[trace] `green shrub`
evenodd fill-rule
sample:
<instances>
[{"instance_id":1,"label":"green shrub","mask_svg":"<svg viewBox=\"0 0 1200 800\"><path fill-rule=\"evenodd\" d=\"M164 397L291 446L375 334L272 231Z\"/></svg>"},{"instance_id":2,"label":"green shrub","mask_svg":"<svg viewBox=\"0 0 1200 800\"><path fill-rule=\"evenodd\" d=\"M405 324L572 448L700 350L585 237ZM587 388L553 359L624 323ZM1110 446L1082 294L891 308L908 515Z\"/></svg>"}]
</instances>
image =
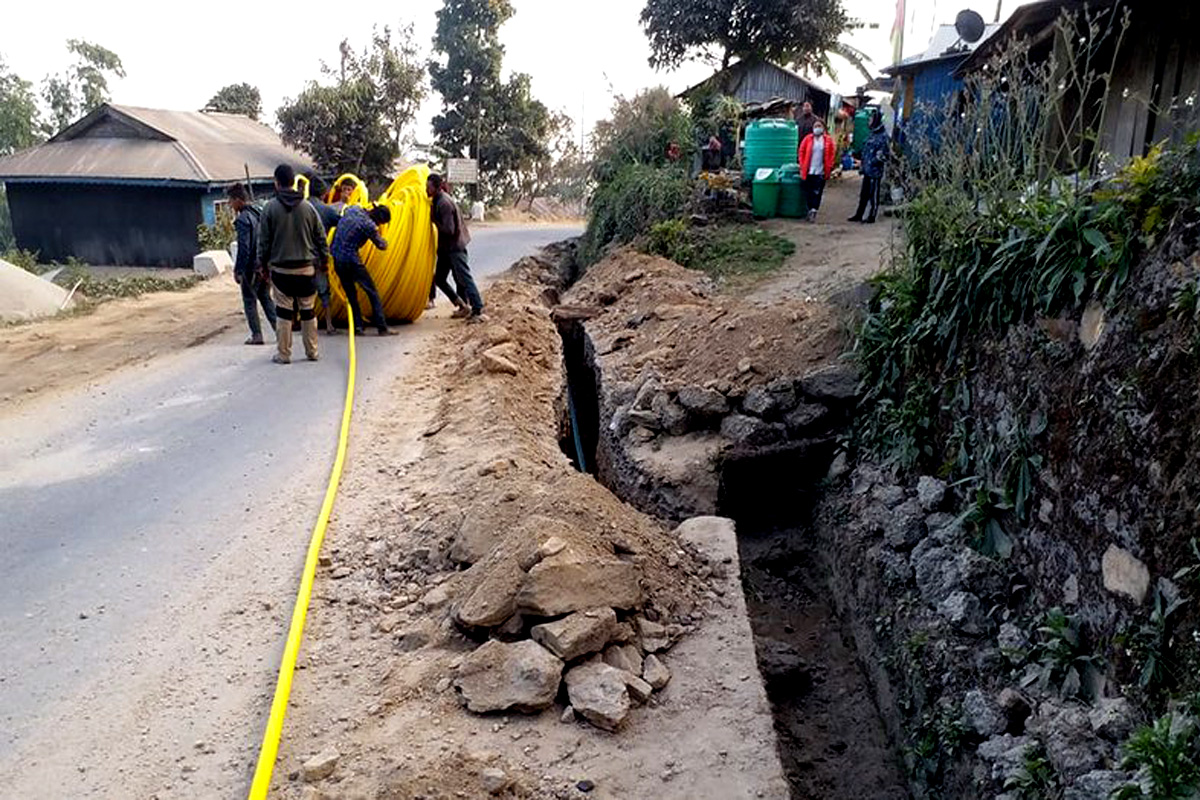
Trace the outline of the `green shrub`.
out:
<instances>
[{"instance_id":1,"label":"green shrub","mask_svg":"<svg viewBox=\"0 0 1200 800\"><path fill-rule=\"evenodd\" d=\"M236 237L233 216L223 209L216 214L215 223L211 225L201 223L197 228L198 240L201 252L212 250L226 250Z\"/></svg>"},{"instance_id":2,"label":"green shrub","mask_svg":"<svg viewBox=\"0 0 1200 800\"><path fill-rule=\"evenodd\" d=\"M1027 686L1035 685L1043 691L1054 690L1064 697L1090 698L1105 663L1102 657L1093 653L1078 617L1065 614L1059 607L1047 611L1037 629L1037 640L1033 647L1022 685Z\"/></svg>"},{"instance_id":3,"label":"green shrub","mask_svg":"<svg viewBox=\"0 0 1200 800\"><path fill-rule=\"evenodd\" d=\"M583 244L583 260L585 264L595 263L607 245L614 242L629 243L657 223L681 216L691 197L691 183L684 169L675 166L657 167L641 164L627 164L619 169L609 181L600 185L592 198L591 212Z\"/></svg>"},{"instance_id":4,"label":"green shrub","mask_svg":"<svg viewBox=\"0 0 1200 800\"><path fill-rule=\"evenodd\" d=\"M1123 767L1138 770L1137 783L1118 790L1113 796L1119 800L1135 800L1148 797L1154 800L1194 800L1200 793L1200 732L1195 716L1186 709L1171 711L1151 724L1136 731L1124 745Z\"/></svg>"},{"instance_id":5,"label":"green shrub","mask_svg":"<svg viewBox=\"0 0 1200 800\"><path fill-rule=\"evenodd\" d=\"M671 166L668 156L669 146L673 143L680 147L680 164L689 164L694 150L693 122L680 104L665 87L655 87L643 91L631 98L616 97L609 119L597 123L593 135L594 156L593 161L593 174L599 185L614 180L623 167L632 164L655 166Z\"/></svg>"},{"instance_id":6,"label":"green shrub","mask_svg":"<svg viewBox=\"0 0 1200 800\"><path fill-rule=\"evenodd\" d=\"M39 253L34 251L15 249L10 249L3 253L3 260L32 273L37 273L39 270Z\"/></svg>"}]
</instances>

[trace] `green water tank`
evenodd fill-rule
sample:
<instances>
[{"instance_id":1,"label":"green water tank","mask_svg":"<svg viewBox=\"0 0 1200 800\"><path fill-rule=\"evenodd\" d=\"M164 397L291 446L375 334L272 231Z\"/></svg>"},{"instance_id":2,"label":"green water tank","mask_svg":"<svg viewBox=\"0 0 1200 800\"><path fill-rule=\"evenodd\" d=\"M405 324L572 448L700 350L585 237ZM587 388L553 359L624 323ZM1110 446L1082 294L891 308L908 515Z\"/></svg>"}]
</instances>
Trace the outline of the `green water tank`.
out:
<instances>
[{"instance_id":1,"label":"green water tank","mask_svg":"<svg viewBox=\"0 0 1200 800\"><path fill-rule=\"evenodd\" d=\"M873 112L871 109L864 108L859 110L855 113L852 140L852 151L855 157L861 158L863 148L870 135L870 119Z\"/></svg>"},{"instance_id":2,"label":"green water tank","mask_svg":"<svg viewBox=\"0 0 1200 800\"><path fill-rule=\"evenodd\" d=\"M800 218L806 216L807 209L802 186L802 177L800 168L798 164L787 164L780 169L780 192L778 210L779 217Z\"/></svg>"},{"instance_id":3,"label":"green water tank","mask_svg":"<svg viewBox=\"0 0 1200 800\"><path fill-rule=\"evenodd\" d=\"M794 121L779 119L760 119L752 122L747 126L744 139L743 176L745 180L752 180L758 170L764 168L777 169L781 166L796 162L799 143L798 129Z\"/></svg>"},{"instance_id":4,"label":"green water tank","mask_svg":"<svg viewBox=\"0 0 1200 800\"><path fill-rule=\"evenodd\" d=\"M775 217L778 211L780 188L780 178L778 170L770 168L760 168L755 172L752 188L752 203L754 216L762 219Z\"/></svg>"}]
</instances>

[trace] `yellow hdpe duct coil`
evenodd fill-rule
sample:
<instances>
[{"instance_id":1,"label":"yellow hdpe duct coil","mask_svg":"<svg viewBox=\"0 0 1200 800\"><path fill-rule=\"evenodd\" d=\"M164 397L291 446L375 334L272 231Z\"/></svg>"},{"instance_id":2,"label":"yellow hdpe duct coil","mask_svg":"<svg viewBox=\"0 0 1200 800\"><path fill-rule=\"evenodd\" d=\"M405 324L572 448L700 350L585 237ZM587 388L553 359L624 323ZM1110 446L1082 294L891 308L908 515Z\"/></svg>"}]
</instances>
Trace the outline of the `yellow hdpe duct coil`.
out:
<instances>
[{"instance_id":1,"label":"yellow hdpe duct coil","mask_svg":"<svg viewBox=\"0 0 1200 800\"><path fill-rule=\"evenodd\" d=\"M426 165L418 165L403 171L374 203L370 203L366 185L351 173L339 176L332 186L337 187L345 180L351 180L356 186L348 204L361 206L382 205L389 207L392 220L379 228L388 245L388 249L380 251L369 241L360 251L360 255L379 292L387 318L393 321L416 321L425 309L433 279L437 246L437 233L431 221L431 202L426 193L426 183L430 170ZM331 312L336 323L346 323L347 307L342 297L344 292L330 262L329 277L332 289ZM365 295L359 290L359 306L364 316L370 315L370 307Z\"/></svg>"}]
</instances>

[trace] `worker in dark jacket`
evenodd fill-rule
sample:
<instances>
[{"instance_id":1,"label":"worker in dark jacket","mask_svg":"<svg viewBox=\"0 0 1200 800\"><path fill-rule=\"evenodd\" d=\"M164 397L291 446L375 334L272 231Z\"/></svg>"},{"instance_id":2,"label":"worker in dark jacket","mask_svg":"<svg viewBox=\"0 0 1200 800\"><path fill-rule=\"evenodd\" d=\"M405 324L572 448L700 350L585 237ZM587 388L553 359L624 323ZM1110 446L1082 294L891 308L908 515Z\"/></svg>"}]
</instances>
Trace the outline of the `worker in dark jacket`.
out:
<instances>
[{"instance_id":1,"label":"worker in dark jacket","mask_svg":"<svg viewBox=\"0 0 1200 800\"><path fill-rule=\"evenodd\" d=\"M889 149L889 138L880 113L876 110L870 120L870 135L863 148L861 162L861 171L863 178L859 203L856 213L848 220L853 222L874 223L878 212L880 188Z\"/></svg>"},{"instance_id":2,"label":"worker in dark jacket","mask_svg":"<svg viewBox=\"0 0 1200 800\"><path fill-rule=\"evenodd\" d=\"M259 263L269 268L278 318L276 329L278 350L273 359L276 363L289 364L291 358L292 320L300 319L304 347L308 359L315 361L318 357L317 324L315 317L316 290L315 277L318 265L324 268L329 255L325 232L315 208L295 188L295 172L291 166L284 164L275 169L276 197L267 204L260 221L257 245Z\"/></svg>"},{"instance_id":3,"label":"worker in dark jacket","mask_svg":"<svg viewBox=\"0 0 1200 800\"><path fill-rule=\"evenodd\" d=\"M800 114L796 118L799 136L798 141L802 142L806 136L812 133L814 128L820 119L814 114L812 103L809 101L804 101L802 105Z\"/></svg>"},{"instance_id":4,"label":"worker in dark jacket","mask_svg":"<svg viewBox=\"0 0 1200 800\"><path fill-rule=\"evenodd\" d=\"M381 299L373 280L360 258L359 251L369 240L380 250L387 250L388 243L382 236L378 226L388 224L392 218L387 206L377 205L368 212L359 206L347 206L336 229L331 248L335 271L349 304L356 333L363 333L363 322L358 301L358 286L362 287L372 307L372 322L381 336L395 334L387 326Z\"/></svg>"},{"instance_id":5,"label":"worker in dark jacket","mask_svg":"<svg viewBox=\"0 0 1200 800\"><path fill-rule=\"evenodd\" d=\"M248 345L263 345L264 341L257 306L261 305L272 330L276 327L276 308L270 296L270 283L265 271L260 270L257 262L257 245L256 238L260 215L259 210L250 204L247 190L240 183L228 188L227 194L230 206L236 215L234 225L237 236L237 260L234 267L234 277L241 289L244 311L251 334L244 343Z\"/></svg>"},{"instance_id":6,"label":"worker in dark jacket","mask_svg":"<svg viewBox=\"0 0 1200 800\"><path fill-rule=\"evenodd\" d=\"M470 271L467 248L470 236L456 204L446 191L443 178L437 174L431 174L427 181L427 194L432 200L432 220L438 232L438 248L435 281L441 276L440 288L453 299L455 295L444 283L446 274L453 274L458 294L464 302L453 314L453 318L483 319L483 301Z\"/></svg>"},{"instance_id":7,"label":"worker in dark jacket","mask_svg":"<svg viewBox=\"0 0 1200 800\"><path fill-rule=\"evenodd\" d=\"M340 219L340 211L322 201L328 187L323 180L311 170L302 174L308 182L308 200L316 210L328 237L329 232L335 229ZM333 326L332 315L328 312L331 308L331 298L327 264L323 268L319 268L315 277L317 293L325 313L325 330L328 335L335 335L339 331Z\"/></svg>"}]
</instances>

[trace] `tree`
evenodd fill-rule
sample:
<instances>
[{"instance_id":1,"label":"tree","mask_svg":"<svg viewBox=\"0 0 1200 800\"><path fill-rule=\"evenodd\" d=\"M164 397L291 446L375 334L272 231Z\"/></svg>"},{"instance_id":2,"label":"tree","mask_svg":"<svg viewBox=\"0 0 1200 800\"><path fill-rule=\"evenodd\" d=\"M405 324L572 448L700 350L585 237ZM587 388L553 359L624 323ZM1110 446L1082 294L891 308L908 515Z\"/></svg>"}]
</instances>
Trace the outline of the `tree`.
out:
<instances>
[{"instance_id":1,"label":"tree","mask_svg":"<svg viewBox=\"0 0 1200 800\"><path fill-rule=\"evenodd\" d=\"M262 104L260 92L257 88L247 83L238 83L224 86L208 101L203 110L210 112L218 112L244 115L256 120L262 115Z\"/></svg>"},{"instance_id":2,"label":"tree","mask_svg":"<svg viewBox=\"0 0 1200 800\"><path fill-rule=\"evenodd\" d=\"M369 182L382 182L390 178L408 126L412 122L425 92L424 78L410 26L401 27L397 41L387 26L373 31L371 43L357 54L346 40L341 43L341 61L335 69L326 65L321 70L333 85L310 82L297 98L287 100L276 113L284 141L308 153L322 172L333 174L352 171Z\"/></svg>"},{"instance_id":3,"label":"tree","mask_svg":"<svg viewBox=\"0 0 1200 800\"><path fill-rule=\"evenodd\" d=\"M437 57L429 62L432 87L443 97L443 112L433 119L436 144L446 152L455 155L467 154L479 160L481 194L491 202L508 202L536 189L539 164L544 172L546 159L550 157L550 140L554 131L554 120L548 108L532 96L530 76L522 73L513 74L507 82L500 80L504 51L498 37L498 28L514 14L509 0L446 0L437 14L438 22L434 48Z\"/></svg>"},{"instance_id":4,"label":"tree","mask_svg":"<svg viewBox=\"0 0 1200 800\"><path fill-rule=\"evenodd\" d=\"M44 81L42 95L50 109L50 120L42 126L48 135L56 133L78 118L109 100L108 80L111 75L120 78L126 77L120 57L103 47L83 40L72 39L67 42L67 50L76 56L76 61L66 72L48 77Z\"/></svg>"},{"instance_id":5,"label":"tree","mask_svg":"<svg viewBox=\"0 0 1200 800\"><path fill-rule=\"evenodd\" d=\"M437 25L433 50L440 57L429 61L429 70L432 88L443 98L443 112L433 118L435 142L447 152L479 157L478 146L483 137L484 122L495 109L501 89L501 71L504 49L499 42L497 29L515 13L507 0L446 0L437 14Z\"/></svg>"},{"instance_id":6,"label":"tree","mask_svg":"<svg viewBox=\"0 0 1200 800\"><path fill-rule=\"evenodd\" d=\"M32 84L9 70L0 58L0 155L6 155L39 143L42 139L39 128L39 114Z\"/></svg>"},{"instance_id":7,"label":"tree","mask_svg":"<svg viewBox=\"0 0 1200 800\"><path fill-rule=\"evenodd\" d=\"M837 46L840 35L849 22L839 0L648 0L640 17L651 45L650 65L657 69L671 69L686 61L699 58L728 67L734 57L743 60L768 60L802 69L820 65L825 53Z\"/></svg>"}]
</instances>

